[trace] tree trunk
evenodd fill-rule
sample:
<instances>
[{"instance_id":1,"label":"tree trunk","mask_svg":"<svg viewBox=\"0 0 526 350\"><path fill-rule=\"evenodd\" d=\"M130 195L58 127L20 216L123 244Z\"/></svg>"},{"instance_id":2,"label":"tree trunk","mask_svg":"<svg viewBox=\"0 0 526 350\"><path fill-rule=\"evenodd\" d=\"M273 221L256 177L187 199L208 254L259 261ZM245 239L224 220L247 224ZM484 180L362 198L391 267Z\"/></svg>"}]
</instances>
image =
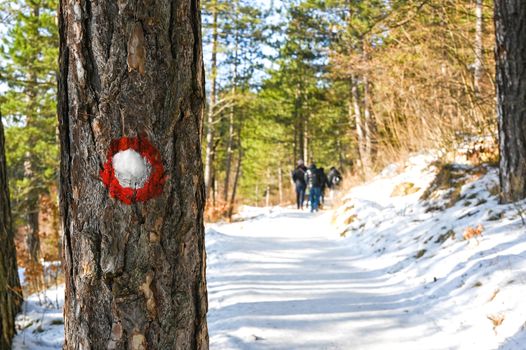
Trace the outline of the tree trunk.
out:
<instances>
[{"instance_id":1,"label":"tree trunk","mask_svg":"<svg viewBox=\"0 0 526 350\"><path fill-rule=\"evenodd\" d=\"M65 349L208 349L206 316L207 308L203 214L205 195L200 143L202 114L205 96L201 40L199 1L61 1L59 13L60 47L60 70L58 107L61 147L60 199L64 240L64 265L66 281L65 304Z\"/></svg>"},{"instance_id":2,"label":"tree trunk","mask_svg":"<svg viewBox=\"0 0 526 350\"><path fill-rule=\"evenodd\" d=\"M32 155L26 154L26 160L24 163L24 178L32 182L31 187L27 195L25 206L26 206L26 244L29 256L32 264L39 264L40 249L39 226L39 195L36 189L37 183L36 185L34 178L33 163L30 159Z\"/></svg>"},{"instance_id":3,"label":"tree trunk","mask_svg":"<svg viewBox=\"0 0 526 350\"><path fill-rule=\"evenodd\" d=\"M29 189L26 197L25 204L26 234L25 239L26 246L30 261L27 269L28 281L33 290L37 290L41 289L42 266L40 262L40 242L39 231L40 191L37 189L41 186L36 179L34 159L32 155L28 151L25 155L24 170L24 177L29 183ZM36 88L38 81L37 74L32 70L27 76L29 83L25 90L28 100L28 109L26 113L26 122L27 128L38 128L39 126L36 120L40 109L38 105L38 95ZM31 15L36 18L40 18L40 8L36 2L31 7ZM35 147L36 140L30 139L30 148ZM38 61L36 53L31 56L34 61ZM38 30L36 27L32 30Z\"/></svg>"},{"instance_id":4,"label":"tree trunk","mask_svg":"<svg viewBox=\"0 0 526 350\"><path fill-rule=\"evenodd\" d=\"M365 151L364 157L365 171L367 175L370 174L372 164L373 160L373 139L374 121L371 114L370 93L370 89L368 77L364 77L363 80L364 90L363 97L364 117Z\"/></svg>"},{"instance_id":5,"label":"tree trunk","mask_svg":"<svg viewBox=\"0 0 526 350\"><path fill-rule=\"evenodd\" d=\"M6 163L3 125L0 115L0 349L11 349L11 341L15 333L15 316L20 310L21 303L22 299L19 279L17 270L16 253L13 237L13 232L9 194L6 169Z\"/></svg>"},{"instance_id":6,"label":"tree trunk","mask_svg":"<svg viewBox=\"0 0 526 350\"><path fill-rule=\"evenodd\" d=\"M279 201L280 206L283 202L283 174L281 166L278 169L278 182L279 200Z\"/></svg>"},{"instance_id":7,"label":"tree trunk","mask_svg":"<svg viewBox=\"0 0 526 350\"><path fill-rule=\"evenodd\" d=\"M230 180L232 160L233 149L234 129L234 116L235 112L233 106L229 116L229 127L227 144L225 166L225 177L223 191L223 200L226 204L228 201L228 196L230 188ZM233 92L235 94L235 87Z\"/></svg>"},{"instance_id":8,"label":"tree trunk","mask_svg":"<svg viewBox=\"0 0 526 350\"><path fill-rule=\"evenodd\" d=\"M218 18L217 1L214 1L212 6L213 16L212 52L211 65L211 72L210 77L211 81L210 98L210 103L208 111L207 120L206 145L205 168L205 180L206 198L209 198L213 181L215 152L214 143L215 125L214 127L215 119L216 96L217 76L217 62L218 40Z\"/></svg>"},{"instance_id":9,"label":"tree trunk","mask_svg":"<svg viewBox=\"0 0 526 350\"><path fill-rule=\"evenodd\" d=\"M526 35L526 3L522 0L495 0L496 62L497 100L500 152L500 169L501 201L506 202L516 201L526 197L526 71L525 67L526 57L526 43L524 39Z\"/></svg>"},{"instance_id":10,"label":"tree trunk","mask_svg":"<svg viewBox=\"0 0 526 350\"><path fill-rule=\"evenodd\" d=\"M364 128L362 120L362 115L360 107L360 95L358 89L358 83L356 78L352 76L351 81L351 92L349 108L349 119L354 118L357 137L357 141L360 161L362 170L366 170L364 169L367 168L368 164L366 156L367 152L366 147Z\"/></svg>"},{"instance_id":11,"label":"tree trunk","mask_svg":"<svg viewBox=\"0 0 526 350\"><path fill-rule=\"evenodd\" d=\"M483 0L476 0L475 10L476 24L475 32L474 49L475 53L474 70L474 75L473 73L475 96L479 97L480 92L480 81L482 77L483 69Z\"/></svg>"},{"instance_id":12,"label":"tree trunk","mask_svg":"<svg viewBox=\"0 0 526 350\"><path fill-rule=\"evenodd\" d=\"M302 107L302 103L301 88L299 83L295 92L294 110L294 114L296 123L297 139L297 160L303 160L307 162L305 151L305 122Z\"/></svg>"},{"instance_id":13,"label":"tree trunk","mask_svg":"<svg viewBox=\"0 0 526 350\"><path fill-rule=\"evenodd\" d=\"M227 144L225 166L225 177L223 197L224 202L228 204L228 198L230 183L231 171L232 157L233 153L234 133L234 125L236 109L234 104L231 108L229 116L229 124ZM233 65L232 88L232 97L235 99L237 85L238 65L238 55L239 35L239 31L237 27L235 30L235 35L234 60ZM237 2L234 2L233 6L233 10L235 14L235 25L237 26L238 15L238 11Z\"/></svg>"},{"instance_id":14,"label":"tree trunk","mask_svg":"<svg viewBox=\"0 0 526 350\"><path fill-rule=\"evenodd\" d=\"M239 134L238 135L238 142L239 140L238 147L238 159L236 169L233 186L232 193L230 199L229 207L228 212L228 219L231 221L233 213L236 197L238 187L239 179L241 175L241 171L242 161L243 154L240 141Z\"/></svg>"},{"instance_id":15,"label":"tree trunk","mask_svg":"<svg viewBox=\"0 0 526 350\"><path fill-rule=\"evenodd\" d=\"M269 207L270 205L270 180L271 182L270 175L270 170L271 169L267 168L266 181L267 179L266 183L267 183L265 191L265 207Z\"/></svg>"}]
</instances>

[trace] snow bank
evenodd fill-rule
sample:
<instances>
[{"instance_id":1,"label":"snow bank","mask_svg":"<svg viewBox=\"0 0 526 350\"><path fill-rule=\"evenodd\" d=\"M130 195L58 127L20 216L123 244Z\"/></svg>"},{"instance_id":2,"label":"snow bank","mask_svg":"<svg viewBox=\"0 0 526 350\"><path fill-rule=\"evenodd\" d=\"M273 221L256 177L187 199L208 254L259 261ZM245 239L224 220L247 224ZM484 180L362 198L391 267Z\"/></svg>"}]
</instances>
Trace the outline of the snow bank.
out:
<instances>
[{"instance_id":1,"label":"snow bank","mask_svg":"<svg viewBox=\"0 0 526 350\"><path fill-rule=\"evenodd\" d=\"M500 206L494 191L498 182L498 169L486 167L476 169L465 165L449 165L449 171L456 172L452 178L452 188L439 189L425 201L419 199L436 178L439 169L432 165L429 156L414 157L396 176L391 167L386 172L390 177L379 176L369 183L351 190L335 217L340 232L355 254L360 254L362 265L384 269L392 283L403 284L409 292L408 297L414 300L408 310L409 317L423 323L432 322L438 331L422 344L423 349L526 349L526 304L524 300L526 288L526 227L524 222L526 202ZM390 196L398 184L410 182L420 190L406 196ZM475 228L480 225L483 233L479 236L466 241L463 236L467 228Z\"/></svg>"}]
</instances>

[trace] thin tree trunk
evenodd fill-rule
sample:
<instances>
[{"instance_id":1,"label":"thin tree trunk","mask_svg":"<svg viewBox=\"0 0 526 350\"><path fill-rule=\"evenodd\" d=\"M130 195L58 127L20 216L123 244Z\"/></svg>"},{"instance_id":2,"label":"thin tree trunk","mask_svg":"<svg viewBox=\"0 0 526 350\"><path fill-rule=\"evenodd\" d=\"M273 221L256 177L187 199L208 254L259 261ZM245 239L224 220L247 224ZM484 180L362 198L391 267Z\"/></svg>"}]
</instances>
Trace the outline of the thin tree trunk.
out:
<instances>
[{"instance_id":1,"label":"thin tree trunk","mask_svg":"<svg viewBox=\"0 0 526 350\"><path fill-rule=\"evenodd\" d=\"M310 154L309 149L309 136L308 119L307 115L303 114L302 123L303 121L303 133L304 141L303 143L304 147L303 154L303 158L306 162L309 160L313 161L312 157L314 156Z\"/></svg>"},{"instance_id":2,"label":"thin tree trunk","mask_svg":"<svg viewBox=\"0 0 526 350\"><path fill-rule=\"evenodd\" d=\"M268 207L270 206L270 170L271 169L267 168L267 175L266 173L267 184L265 192L265 206Z\"/></svg>"},{"instance_id":3,"label":"thin tree trunk","mask_svg":"<svg viewBox=\"0 0 526 350\"><path fill-rule=\"evenodd\" d=\"M26 230L25 242L28 253L30 259L28 269L28 280L33 290L38 290L41 286L42 267L40 261L40 248L39 225L40 197L34 168L35 168L33 156L29 152L25 154L24 171L24 177L29 183L29 189L25 201L25 208ZM26 124L28 128L39 128L35 122L39 109L37 100L38 96L35 88L38 83L37 74L33 71L29 73L27 78L31 83L27 86L25 91L28 99L28 110L26 114ZM31 15L36 18L40 18L40 8L36 2L31 8ZM36 140L30 139L30 147L33 147ZM37 60L36 54L32 59ZM31 30L38 30L36 27Z\"/></svg>"},{"instance_id":4,"label":"thin tree trunk","mask_svg":"<svg viewBox=\"0 0 526 350\"><path fill-rule=\"evenodd\" d=\"M366 155L365 137L360 106L359 101L360 101L360 97L358 89L358 84L356 78L352 76L351 81L351 97L349 107L349 114L354 117L356 131L360 163L363 171L368 165Z\"/></svg>"},{"instance_id":5,"label":"thin tree trunk","mask_svg":"<svg viewBox=\"0 0 526 350\"><path fill-rule=\"evenodd\" d=\"M259 184L256 184L255 191L256 202L255 200L256 205L254 206L259 207Z\"/></svg>"},{"instance_id":6,"label":"thin tree trunk","mask_svg":"<svg viewBox=\"0 0 526 350\"><path fill-rule=\"evenodd\" d=\"M475 54L474 71L474 82L475 96L478 97L480 93L480 81L482 77L483 71L483 0L476 0L475 14L476 20L476 25L474 47Z\"/></svg>"},{"instance_id":7,"label":"thin tree trunk","mask_svg":"<svg viewBox=\"0 0 526 350\"><path fill-rule=\"evenodd\" d=\"M15 316L20 310L22 300L20 284L17 270L16 253L14 241L8 184L5 151L4 133L1 115L0 116L0 349L10 349L12 339L15 333Z\"/></svg>"},{"instance_id":8,"label":"thin tree trunk","mask_svg":"<svg viewBox=\"0 0 526 350\"><path fill-rule=\"evenodd\" d=\"M238 159L236 169L233 186L232 193L230 199L229 207L228 212L228 217L230 221L231 221L235 204L236 197L237 193L239 179L241 175L242 160L243 154L241 146L240 139L238 139L239 143L238 144L239 149L238 150Z\"/></svg>"},{"instance_id":9,"label":"thin tree trunk","mask_svg":"<svg viewBox=\"0 0 526 350\"><path fill-rule=\"evenodd\" d=\"M496 49L495 53L496 61L497 102L500 150L500 171L501 201L506 202L516 201L526 197L526 71L524 64L526 60L526 15L526 3L522 0L495 0L495 7Z\"/></svg>"},{"instance_id":10,"label":"thin tree trunk","mask_svg":"<svg viewBox=\"0 0 526 350\"><path fill-rule=\"evenodd\" d=\"M39 195L35 188L36 186L34 178L33 163L30 159L31 155L26 153L26 160L24 163L24 178L32 182L26 200L26 246L30 259L33 268L39 265L40 249L39 226Z\"/></svg>"},{"instance_id":11,"label":"thin tree trunk","mask_svg":"<svg viewBox=\"0 0 526 350\"><path fill-rule=\"evenodd\" d=\"M364 111L364 119L365 149L365 155L364 153L365 165L366 165L365 170L367 174L370 172L372 164L373 150L373 128L374 130L373 119L371 114L370 97L370 90L368 78L364 77L363 79L364 83L363 103Z\"/></svg>"},{"instance_id":12,"label":"thin tree trunk","mask_svg":"<svg viewBox=\"0 0 526 350\"><path fill-rule=\"evenodd\" d=\"M298 143L297 146L298 153L297 155L298 159L302 160L307 161L305 151L305 122L302 107L302 99L300 89L300 85L298 84L295 94L294 110L294 114L296 122L297 138Z\"/></svg>"},{"instance_id":13,"label":"thin tree trunk","mask_svg":"<svg viewBox=\"0 0 526 350\"><path fill-rule=\"evenodd\" d=\"M281 166L280 166L278 170L278 182L279 200L279 201L280 206L283 202L283 174Z\"/></svg>"},{"instance_id":14,"label":"thin tree trunk","mask_svg":"<svg viewBox=\"0 0 526 350\"><path fill-rule=\"evenodd\" d=\"M64 233L65 305L65 349L178 349L185 350L208 349L206 314L207 308L203 214L205 195L200 142L202 113L205 100L199 1L162 2L120 1L61 1L59 13L60 48L60 69L58 109L61 145L60 203ZM133 152L143 165L142 182L120 181L119 172L130 171L126 162L117 162L113 155Z\"/></svg>"},{"instance_id":15,"label":"thin tree trunk","mask_svg":"<svg viewBox=\"0 0 526 350\"><path fill-rule=\"evenodd\" d=\"M214 142L215 129L214 125L215 121L214 112L215 114L216 100L217 72L218 31L218 20L217 1L214 0L212 5L213 17L212 51L211 66L211 72L210 77L211 81L210 98L210 103L208 111L207 120L206 145L205 168L204 175L205 173L205 186L207 199L209 198L213 180L214 164L215 153Z\"/></svg>"},{"instance_id":16,"label":"thin tree trunk","mask_svg":"<svg viewBox=\"0 0 526 350\"><path fill-rule=\"evenodd\" d=\"M223 200L225 203L228 201L228 197L230 186L230 181L232 158L233 150L234 128L234 116L235 112L233 106L229 116L229 126L227 146L226 152L225 169L225 179L223 191ZM235 87L233 92L235 94Z\"/></svg>"}]
</instances>

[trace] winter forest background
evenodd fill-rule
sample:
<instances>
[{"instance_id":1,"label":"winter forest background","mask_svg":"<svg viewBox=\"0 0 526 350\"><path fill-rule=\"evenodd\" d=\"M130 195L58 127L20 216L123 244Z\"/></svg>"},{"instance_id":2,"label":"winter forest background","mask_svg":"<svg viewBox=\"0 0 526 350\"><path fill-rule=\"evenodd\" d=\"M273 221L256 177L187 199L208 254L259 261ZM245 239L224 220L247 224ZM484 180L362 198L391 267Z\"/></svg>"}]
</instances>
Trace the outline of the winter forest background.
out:
<instances>
[{"instance_id":1,"label":"winter forest background","mask_svg":"<svg viewBox=\"0 0 526 350\"><path fill-rule=\"evenodd\" d=\"M495 170L499 165L496 89L494 3L490 0L231 0L201 0L202 28L207 100L202 127L202 155L206 196L205 220L209 222L228 221L244 206L266 207L291 205L294 200L294 188L289 176L299 158L327 168L335 165L344 175L346 190L374 177L390 164L405 161L413 154L432 151L438 160L434 165L442 178L434 186L450 186L454 190L448 203L453 206L462 198L461 187L454 184L458 178L451 164L461 155L472 166ZM24 273L23 292L27 296L63 282L60 264L62 241L58 199L59 183L59 151L57 109L57 86L59 43L56 0L0 0L0 112L5 134L5 149L17 260ZM432 188L421 196L425 200L434 192ZM500 192L498 186L488 191L494 196ZM412 192L410 187L401 191L405 194Z\"/></svg>"},{"instance_id":2,"label":"winter forest background","mask_svg":"<svg viewBox=\"0 0 526 350\"><path fill-rule=\"evenodd\" d=\"M203 154L208 200L207 216L211 219L227 216L237 204L266 205L291 202L293 196L289 176L297 160L314 161L327 168L335 166L356 179L366 178L387 164L403 158L409 153L426 149L453 150L468 140L479 137L490 147L496 145L495 89L493 5L491 1L424 0L418 1L213 1L202 1L203 35L208 101L204 119ZM56 105L56 84L58 48L57 1L3 1L1 5L1 111L6 129L6 151L19 259L39 270L39 259L59 261L60 232L57 207L58 155ZM493 154L483 161L497 162L497 151Z\"/></svg>"}]
</instances>

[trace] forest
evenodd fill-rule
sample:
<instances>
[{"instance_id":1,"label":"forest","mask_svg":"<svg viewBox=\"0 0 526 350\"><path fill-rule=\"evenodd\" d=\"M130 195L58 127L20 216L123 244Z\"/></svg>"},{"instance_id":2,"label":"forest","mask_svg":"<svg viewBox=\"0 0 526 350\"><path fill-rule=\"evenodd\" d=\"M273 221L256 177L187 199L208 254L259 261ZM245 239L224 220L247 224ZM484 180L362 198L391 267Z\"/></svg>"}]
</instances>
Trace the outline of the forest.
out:
<instances>
[{"instance_id":1,"label":"forest","mask_svg":"<svg viewBox=\"0 0 526 350\"><path fill-rule=\"evenodd\" d=\"M0 0L0 322L2 326L0 349L11 349L13 337L25 329L15 318L30 295L41 295L54 286L65 289L63 335L53 349L208 349L208 326L214 336L213 292L215 248L205 254L216 241L220 226L247 220L247 209L294 208L297 188L291 175L299 162L338 169L344 182L322 212L346 216L342 238L360 215L357 204L346 205L347 192L380 176L393 164L408 162L416 155L433 154L436 179L417 188L417 180L404 182L403 196L418 192L420 202L433 200L436 189L449 181L451 192L444 207L428 202L425 214L449 209L465 198L462 176L495 176L497 183L491 191L496 206L507 205L524 221L521 202L526 196L526 151L524 43L526 36L526 4L519 0L192 0L184 1ZM216 336L211 349L258 349L266 347L220 342ZM461 156L470 164L463 168L455 164ZM121 169L128 170L128 186L122 181ZM275 230L284 229L295 220L291 218ZM476 231L477 221L464 225ZM325 348L321 342L312 349Z\"/></svg>"}]
</instances>

